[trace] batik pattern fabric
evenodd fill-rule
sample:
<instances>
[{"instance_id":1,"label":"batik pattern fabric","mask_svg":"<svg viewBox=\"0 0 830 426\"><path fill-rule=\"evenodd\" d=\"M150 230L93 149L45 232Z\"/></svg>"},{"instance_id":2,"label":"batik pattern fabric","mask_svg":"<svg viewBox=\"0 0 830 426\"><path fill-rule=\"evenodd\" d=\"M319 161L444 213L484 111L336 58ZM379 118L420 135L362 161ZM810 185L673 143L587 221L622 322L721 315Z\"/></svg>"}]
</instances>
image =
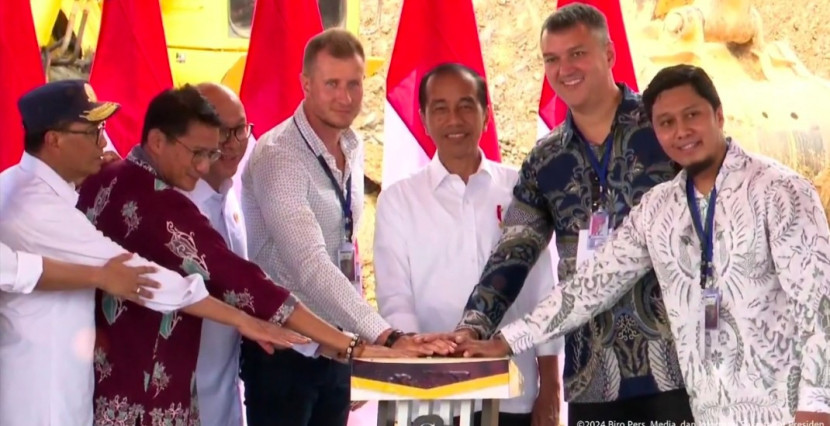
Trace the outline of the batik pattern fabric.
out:
<instances>
[{"instance_id":1,"label":"batik pattern fabric","mask_svg":"<svg viewBox=\"0 0 830 426\"><path fill-rule=\"evenodd\" d=\"M289 292L273 283L257 266L235 255L194 204L183 194L167 184L159 177L147 156L140 147L135 147L126 160L107 166L98 174L87 179L81 188L78 207L107 236L128 250L184 275L198 274L203 277L209 294L253 316L280 324L290 315L297 301ZM201 332L201 319L180 312L158 313L121 299L98 292L96 298L96 324L94 417L96 425L197 425L199 420L196 398L195 371Z\"/></svg>"},{"instance_id":2,"label":"batik pattern fabric","mask_svg":"<svg viewBox=\"0 0 830 426\"><path fill-rule=\"evenodd\" d=\"M502 331L514 352L519 353L532 348L531 342L547 340L577 327L596 313L610 307L653 268L659 280L695 420L700 424L762 426L791 424L796 411L830 413L830 230L816 190L808 180L773 160L751 155L732 142L717 178L714 217L713 279L707 287L720 293L717 328L707 330L704 324L704 305L700 274L701 246L687 202L685 172L649 192L603 247L558 289L525 318L504 327Z\"/></svg>"},{"instance_id":3,"label":"batik pattern fabric","mask_svg":"<svg viewBox=\"0 0 830 426\"><path fill-rule=\"evenodd\" d=\"M598 177L587 155L588 146L577 131L570 116L535 146L522 165L513 201L504 217L504 232L468 302L460 327L471 327L485 338L490 337L521 290L528 272L554 233L560 260L558 268L559 279L567 279L575 273L579 231L587 229L596 199L600 198L605 211L610 212L610 224L617 227L646 192L656 185L672 179L679 169L663 152L644 113L640 96L621 84L622 97L612 128L612 139L595 148L601 162L605 144L612 143L607 176L607 192L603 198L599 193ZM655 274L649 273L642 277L632 289L606 311L598 314L586 324L565 336L564 390L566 401L585 403L614 401L684 388L665 309Z\"/></svg>"}]
</instances>

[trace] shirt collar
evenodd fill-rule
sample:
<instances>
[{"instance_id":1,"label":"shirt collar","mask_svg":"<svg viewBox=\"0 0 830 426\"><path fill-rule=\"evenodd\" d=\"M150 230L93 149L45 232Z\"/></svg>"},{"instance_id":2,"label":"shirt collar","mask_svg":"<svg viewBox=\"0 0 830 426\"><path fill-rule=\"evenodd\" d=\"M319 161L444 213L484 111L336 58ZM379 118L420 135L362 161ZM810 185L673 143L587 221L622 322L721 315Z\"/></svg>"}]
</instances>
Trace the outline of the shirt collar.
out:
<instances>
[{"instance_id":1,"label":"shirt collar","mask_svg":"<svg viewBox=\"0 0 830 426\"><path fill-rule=\"evenodd\" d=\"M196 184L193 190L188 193L186 193L191 200L198 205L212 199L220 202L224 202L233 186L233 182L230 178L226 180L221 184L218 192L203 179L199 179Z\"/></svg>"},{"instance_id":2,"label":"shirt collar","mask_svg":"<svg viewBox=\"0 0 830 426\"><path fill-rule=\"evenodd\" d=\"M33 174L41 179L48 185L62 198L74 206L78 201L78 194L73 183L68 182L63 178L50 166L38 158L25 152L24 151L19 165L22 170Z\"/></svg>"},{"instance_id":3,"label":"shirt collar","mask_svg":"<svg viewBox=\"0 0 830 426\"><path fill-rule=\"evenodd\" d=\"M617 87L622 91L622 97L617 109L615 116L615 123L620 124L626 124L632 121L640 121L641 115L643 116L641 107L640 96L636 93L624 83L617 83ZM570 141L573 137L579 133L575 125L570 108L566 114L566 118L562 124L563 128L563 137L565 141Z\"/></svg>"},{"instance_id":4,"label":"shirt collar","mask_svg":"<svg viewBox=\"0 0 830 426\"><path fill-rule=\"evenodd\" d=\"M749 155L730 137L726 137L727 151L720 169L716 178L715 187L721 187L724 180L729 173L745 169L750 159ZM674 183L677 187L685 192L686 188L687 172L684 168L674 179Z\"/></svg>"},{"instance_id":5,"label":"shirt collar","mask_svg":"<svg viewBox=\"0 0 830 426\"><path fill-rule=\"evenodd\" d=\"M324 144L317 134L313 130L304 111L304 101L302 101L295 111L293 118L296 124L295 128L311 147L315 155L330 155ZM352 153L358 148L359 142L357 135L350 127L341 134L341 148L347 159L351 157Z\"/></svg>"},{"instance_id":6,"label":"shirt collar","mask_svg":"<svg viewBox=\"0 0 830 426\"><path fill-rule=\"evenodd\" d=\"M137 145L132 148L127 157L126 160L135 164L151 173L155 177L160 179L160 175L158 172L156 167L151 159L142 146Z\"/></svg>"},{"instance_id":7,"label":"shirt collar","mask_svg":"<svg viewBox=\"0 0 830 426\"><path fill-rule=\"evenodd\" d=\"M450 174L449 172L441 162L436 153L426 167L431 190L435 191ZM493 177L493 166L491 161L487 159L482 150L479 147L479 152L481 157L481 161L477 170L473 176L475 176L482 172L488 176Z\"/></svg>"}]
</instances>

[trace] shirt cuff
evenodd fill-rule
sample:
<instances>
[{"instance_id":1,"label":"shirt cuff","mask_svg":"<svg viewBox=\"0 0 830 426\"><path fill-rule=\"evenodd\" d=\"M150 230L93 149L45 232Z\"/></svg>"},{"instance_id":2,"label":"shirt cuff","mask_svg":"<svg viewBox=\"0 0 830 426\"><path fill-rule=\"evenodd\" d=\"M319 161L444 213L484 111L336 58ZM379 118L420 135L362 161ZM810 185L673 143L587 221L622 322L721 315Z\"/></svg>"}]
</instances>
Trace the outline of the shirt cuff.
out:
<instances>
[{"instance_id":1,"label":"shirt cuff","mask_svg":"<svg viewBox=\"0 0 830 426\"><path fill-rule=\"evenodd\" d=\"M799 390L797 411L823 413L830 413L830 389L802 385Z\"/></svg>"},{"instance_id":2,"label":"shirt cuff","mask_svg":"<svg viewBox=\"0 0 830 426\"><path fill-rule=\"evenodd\" d=\"M16 282L17 292L25 294L31 293L35 288L43 273L43 260L41 256L25 252L17 252L17 267Z\"/></svg>"},{"instance_id":3,"label":"shirt cuff","mask_svg":"<svg viewBox=\"0 0 830 426\"><path fill-rule=\"evenodd\" d=\"M532 333L527 324L522 319L509 324L502 328L500 332L510 347L513 355L517 355L527 351L534 347L534 341Z\"/></svg>"},{"instance_id":4,"label":"shirt cuff","mask_svg":"<svg viewBox=\"0 0 830 426\"><path fill-rule=\"evenodd\" d=\"M298 301L297 297L290 293L274 315L270 320L270 322L282 326L292 314Z\"/></svg>"}]
</instances>

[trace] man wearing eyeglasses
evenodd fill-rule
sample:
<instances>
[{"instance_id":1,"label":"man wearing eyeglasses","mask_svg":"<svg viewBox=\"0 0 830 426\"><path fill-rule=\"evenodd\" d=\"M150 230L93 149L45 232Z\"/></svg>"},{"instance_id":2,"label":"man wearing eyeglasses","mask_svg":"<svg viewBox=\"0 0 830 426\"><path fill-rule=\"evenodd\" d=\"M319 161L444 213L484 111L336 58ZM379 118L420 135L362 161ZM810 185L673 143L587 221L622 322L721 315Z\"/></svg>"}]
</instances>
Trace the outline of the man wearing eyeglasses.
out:
<instances>
[{"instance_id":1,"label":"man wearing eyeglasses","mask_svg":"<svg viewBox=\"0 0 830 426\"><path fill-rule=\"evenodd\" d=\"M247 241L244 220L238 200L233 189L233 178L244 155L253 125L249 123L243 106L237 95L227 87L212 83L202 83L195 87L214 108L222 125L220 139L221 156L211 164L208 172L196 183L196 187L186 194L208 220L213 228L221 235L231 251L243 259L247 259ZM202 324L201 340L196 372L196 383L202 426L217 426L240 425L244 422L239 387L240 335L235 329L206 319Z\"/></svg>"},{"instance_id":2,"label":"man wearing eyeglasses","mask_svg":"<svg viewBox=\"0 0 830 426\"><path fill-rule=\"evenodd\" d=\"M223 126L215 110L193 85L160 92L150 103L145 115L141 144L133 148L125 160L106 165L100 173L88 178L81 189L78 206L104 234L126 247L168 268L203 276L208 291L246 314L259 319L261 328L282 330L281 338L273 346L283 347L310 342L273 324L297 330L320 344L324 354L344 361L353 356L407 356L404 352L364 345L358 338L342 333L313 315L289 292L272 281L254 264L235 254L209 221L182 192L192 191L222 154L219 148ZM131 425L172 424L191 424L200 422L196 371L202 325L201 319L175 312L162 315L103 296L98 298L96 309L97 334L95 356L95 424L107 424L115 420ZM272 346L260 343L260 348L272 353ZM247 329L239 328L240 334L252 338Z\"/></svg>"},{"instance_id":3,"label":"man wearing eyeglasses","mask_svg":"<svg viewBox=\"0 0 830 426\"><path fill-rule=\"evenodd\" d=\"M106 289L107 311L118 316L129 310L158 311L157 317L179 310L194 315L240 326L242 334L285 346L286 335L283 329L253 318L209 296L202 276L189 273L186 277L137 256L126 263L148 273L147 278L160 284L159 288L132 288L128 295L122 286L100 285L100 279L86 280L65 276L61 283L41 283L35 289L3 288L0 292L0 424L51 424L87 426L93 423L93 370L98 367L106 375L114 367L94 351L96 287ZM118 104L98 101L92 88L84 80L63 80L42 85L24 94L17 103L24 129L24 153L19 163L0 174L0 235L9 248L87 266L108 265L111 258L124 259L125 249L102 235L90 222L106 198L85 215L77 210L75 184L100 170L104 145L102 135L103 123L119 109ZM138 297L147 309L135 305ZM129 368L133 363L124 363L121 368Z\"/></svg>"}]
</instances>

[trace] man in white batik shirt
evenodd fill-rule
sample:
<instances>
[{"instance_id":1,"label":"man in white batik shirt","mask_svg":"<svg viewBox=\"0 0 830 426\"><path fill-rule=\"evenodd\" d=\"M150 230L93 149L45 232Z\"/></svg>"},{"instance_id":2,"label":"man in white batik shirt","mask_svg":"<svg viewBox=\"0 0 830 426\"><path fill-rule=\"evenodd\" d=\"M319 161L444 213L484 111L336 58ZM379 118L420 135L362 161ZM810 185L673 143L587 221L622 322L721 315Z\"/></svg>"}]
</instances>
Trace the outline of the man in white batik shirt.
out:
<instances>
[{"instance_id":1,"label":"man in white batik shirt","mask_svg":"<svg viewBox=\"0 0 830 426\"><path fill-rule=\"evenodd\" d=\"M659 71L643 94L644 104L664 151L685 169L675 179L652 188L595 257L581 264L577 274L555 290L531 314L508 325L491 342L472 341L458 347L469 356L517 354L532 348L532 344L563 334L587 321L593 314L611 305L641 276L654 267L661 286L696 422L708 425L766 426L791 424L830 424L830 231L815 187L804 177L773 160L749 154L723 134L724 115L716 89L702 68L679 64Z\"/></svg>"},{"instance_id":2,"label":"man in white batik shirt","mask_svg":"<svg viewBox=\"0 0 830 426\"><path fill-rule=\"evenodd\" d=\"M208 173L198 181L195 188L186 194L208 220L213 228L222 236L231 251L243 259L247 259L247 236L242 212L233 187L233 179L247 147L253 124L248 123L244 108L237 95L226 87L213 83L202 83L196 87L214 108L223 126L220 145L221 157L211 165ZM240 334L232 327L207 320L202 323L201 338L196 370L196 384L199 403L199 415L202 426L240 426L244 423L238 375L241 339Z\"/></svg>"},{"instance_id":3,"label":"man in white batik shirt","mask_svg":"<svg viewBox=\"0 0 830 426\"><path fill-rule=\"evenodd\" d=\"M436 333L450 329L458 323L471 288L475 285L500 234L501 219L512 198L512 190L518 178L518 170L487 160L479 147L480 136L486 128L489 103L486 82L473 70L457 63L447 63L435 67L422 78L419 89L420 113L428 134L436 145L436 154L428 165L417 173L382 190L378 201L375 226L374 259L377 301L380 312L392 326L411 333ZM499 425L504 426L557 426L560 397L558 353L562 351L562 338L541 344L515 359L523 378L522 395L500 402ZM545 249L529 275L526 288L507 312L506 320L513 320L530 311L554 286L551 252ZM476 411L475 423L480 425L480 411Z\"/></svg>"}]
</instances>

